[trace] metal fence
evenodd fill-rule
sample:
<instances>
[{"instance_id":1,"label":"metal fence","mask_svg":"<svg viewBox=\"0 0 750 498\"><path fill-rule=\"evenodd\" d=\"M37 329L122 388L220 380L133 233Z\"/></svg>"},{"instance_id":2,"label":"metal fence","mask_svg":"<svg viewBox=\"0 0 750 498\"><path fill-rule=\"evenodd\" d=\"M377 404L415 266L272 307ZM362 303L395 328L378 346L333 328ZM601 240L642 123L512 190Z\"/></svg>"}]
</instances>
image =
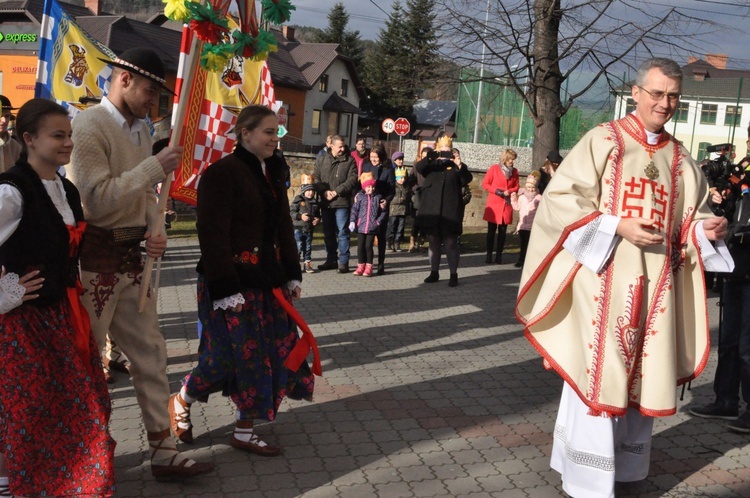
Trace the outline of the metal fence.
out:
<instances>
[{"instance_id":1,"label":"metal fence","mask_svg":"<svg viewBox=\"0 0 750 498\"><path fill-rule=\"evenodd\" d=\"M683 83L681 101L671 121L666 126L667 130L685 145L693 157L700 161L706 156L706 146L719 143L731 143L735 145L735 153L740 157L748 153L745 130L750 122L750 85L741 78L707 78L699 81L687 74ZM534 139L534 126L521 97L515 88L509 85L507 77L485 76L480 85L477 71L465 70L461 74L462 82L459 87L456 116L456 133L460 142L475 142L480 143L517 147L531 147ZM560 128L560 150L570 149L589 130L598 124L623 116L634 109L629 86L624 86L620 98L613 96L607 101L588 108L573 105L562 118ZM562 100L566 101L564 88ZM477 118L477 106L480 110Z\"/></svg>"}]
</instances>

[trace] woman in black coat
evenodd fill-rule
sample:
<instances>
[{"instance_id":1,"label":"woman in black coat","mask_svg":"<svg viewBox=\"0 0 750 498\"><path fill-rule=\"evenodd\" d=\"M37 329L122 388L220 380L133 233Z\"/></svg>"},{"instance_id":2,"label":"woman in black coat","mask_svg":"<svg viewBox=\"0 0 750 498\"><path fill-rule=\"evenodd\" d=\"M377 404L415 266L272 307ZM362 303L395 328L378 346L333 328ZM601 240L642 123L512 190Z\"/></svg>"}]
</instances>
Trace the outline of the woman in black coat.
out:
<instances>
[{"instance_id":1,"label":"woman in black coat","mask_svg":"<svg viewBox=\"0 0 750 498\"><path fill-rule=\"evenodd\" d=\"M198 265L198 315L202 328L197 364L184 380L181 390L170 397L169 404L172 431L183 442L193 442L190 405L208 394L222 391L231 398L236 407L234 431L230 440L231 447L263 456L275 456L281 453L281 448L267 444L254 432L254 419L274 421L284 397L312 400L314 379L306 360L295 371L287 362L299 339L289 303L301 295L301 274L285 182L286 171L282 161L276 156L278 120L273 111L261 105L251 105L244 108L237 117L234 129L238 139L235 151L211 165L203 176L198 189L197 229L201 255Z\"/></svg>"},{"instance_id":2,"label":"woman in black coat","mask_svg":"<svg viewBox=\"0 0 750 498\"><path fill-rule=\"evenodd\" d=\"M382 275L385 273L384 268L385 255L387 246L386 239L386 235L388 223L388 211L390 203L395 194L395 171L392 164L388 158L384 147L380 144L375 144L370 152L369 160L364 162L362 166L362 173L371 172L376 180L376 193L381 195L382 199L381 204L381 208L385 211L386 215L377 232L378 256L377 275Z\"/></svg>"},{"instance_id":3,"label":"woman in black coat","mask_svg":"<svg viewBox=\"0 0 750 498\"><path fill-rule=\"evenodd\" d=\"M443 137L437 142L437 151L431 151L426 157L415 164L415 170L426 178L421 191L420 206L417 217L420 228L429 240L429 255L431 271L424 283L433 283L439 280L439 267L441 256L441 247L444 248L450 271L449 287L457 286L457 271L459 260L458 236L462 233L462 226L464 211L464 205L462 201L462 188L471 182L473 178L466 165L453 155L451 138Z\"/></svg>"}]
</instances>

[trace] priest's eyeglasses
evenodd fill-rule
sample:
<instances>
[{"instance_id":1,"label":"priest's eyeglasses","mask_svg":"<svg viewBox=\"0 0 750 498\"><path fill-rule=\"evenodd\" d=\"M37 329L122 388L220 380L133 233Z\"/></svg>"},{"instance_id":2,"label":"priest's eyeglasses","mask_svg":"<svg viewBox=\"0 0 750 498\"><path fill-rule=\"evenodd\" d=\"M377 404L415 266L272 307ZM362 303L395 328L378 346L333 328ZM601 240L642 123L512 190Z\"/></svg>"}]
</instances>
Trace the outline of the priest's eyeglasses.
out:
<instances>
[{"instance_id":1,"label":"priest's eyeglasses","mask_svg":"<svg viewBox=\"0 0 750 498\"><path fill-rule=\"evenodd\" d=\"M650 91L640 86L637 87L642 90L649 95L654 102L661 102L666 95L669 102L674 103L678 101L680 97L680 93L667 93L660 91Z\"/></svg>"}]
</instances>

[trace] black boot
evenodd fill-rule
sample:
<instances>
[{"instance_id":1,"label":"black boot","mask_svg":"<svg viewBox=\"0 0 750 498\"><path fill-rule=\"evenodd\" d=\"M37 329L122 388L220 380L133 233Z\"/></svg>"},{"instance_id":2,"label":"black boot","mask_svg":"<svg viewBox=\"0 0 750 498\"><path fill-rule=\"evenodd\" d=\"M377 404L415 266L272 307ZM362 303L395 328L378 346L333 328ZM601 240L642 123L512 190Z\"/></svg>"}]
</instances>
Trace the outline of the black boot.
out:
<instances>
[{"instance_id":1,"label":"black boot","mask_svg":"<svg viewBox=\"0 0 750 498\"><path fill-rule=\"evenodd\" d=\"M507 225L498 225L497 242L496 254L495 259L495 263L502 264L502 255L506 239L506 235Z\"/></svg>"},{"instance_id":2,"label":"black boot","mask_svg":"<svg viewBox=\"0 0 750 498\"><path fill-rule=\"evenodd\" d=\"M377 275L384 275L385 273L384 267L384 263L379 263L377 269Z\"/></svg>"},{"instance_id":3,"label":"black boot","mask_svg":"<svg viewBox=\"0 0 750 498\"><path fill-rule=\"evenodd\" d=\"M428 277L424 279L424 283L434 283L438 281L439 279L439 272L437 271L431 271Z\"/></svg>"},{"instance_id":4,"label":"black boot","mask_svg":"<svg viewBox=\"0 0 750 498\"><path fill-rule=\"evenodd\" d=\"M448 287L456 287L458 284L458 278L457 273L451 273L450 275Z\"/></svg>"},{"instance_id":5,"label":"black boot","mask_svg":"<svg viewBox=\"0 0 750 498\"><path fill-rule=\"evenodd\" d=\"M490 264L492 263L492 256L494 245L495 233L488 231L486 239L486 248L487 254L486 258L485 263Z\"/></svg>"}]
</instances>

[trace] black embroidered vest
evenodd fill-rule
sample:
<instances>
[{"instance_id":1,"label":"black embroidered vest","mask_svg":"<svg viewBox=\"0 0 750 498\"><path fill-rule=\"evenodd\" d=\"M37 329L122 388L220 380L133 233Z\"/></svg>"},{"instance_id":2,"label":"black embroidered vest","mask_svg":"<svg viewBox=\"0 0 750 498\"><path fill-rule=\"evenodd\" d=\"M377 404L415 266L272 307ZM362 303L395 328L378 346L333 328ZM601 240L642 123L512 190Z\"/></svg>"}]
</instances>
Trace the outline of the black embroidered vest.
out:
<instances>
[{"instance_id":1,"label":"black embroidered vest","mask_svg":"<svg viewBox=\"0 0 750 498\"><path fill-rule=\"evenodd\" d=\"M39 298L29 301L30 304L43 306L63 297L67 286L74 286L78 269L78 259L76 254L72 259L69 254L69 234L67 228L37 173L26 163L19 161L14 167L0 175L0 184L10 184L19 190L23 198L23 209L21 221L13 234L0 248L0 263L5 266L7 272L12 272L21 276L33 270L41 270L40 276L46 279L38 292ZM77 222L83 220L83 214L79 193L70 181L62 179L68 202Z\"/></svg>"}]
</instances>

